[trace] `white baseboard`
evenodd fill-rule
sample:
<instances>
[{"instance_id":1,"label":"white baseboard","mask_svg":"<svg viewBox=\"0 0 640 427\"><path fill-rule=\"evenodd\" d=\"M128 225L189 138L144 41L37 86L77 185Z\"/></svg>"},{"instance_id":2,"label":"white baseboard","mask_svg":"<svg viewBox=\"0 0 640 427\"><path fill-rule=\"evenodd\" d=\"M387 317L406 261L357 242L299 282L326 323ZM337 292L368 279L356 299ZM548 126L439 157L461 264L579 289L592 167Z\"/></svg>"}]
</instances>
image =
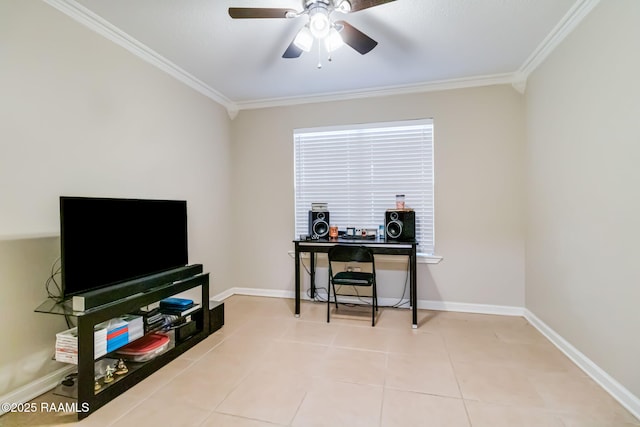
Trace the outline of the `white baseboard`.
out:
<instances>
[{"instance_id":1,"label":"white baseboard","mask_svg":"<svg viewBox=\"0 0 640 427\"><path fill-rule=\"evenodd\" d=\"M77 370L77 366L73 365L69 365L52 372L21 387L11 392L0 397L0 402L5 403L10 403L14 404L25 403L47 392L57 386L65 376ZM0 416L7 412L1 409L0 409Z\"/></svg>"},{"instance_id":2,"label":"white baseboard","mask_svg":"<svg viewBox=\"0 0 640 427\"><path fill-rule=\"evenodd\" d=\"M539 331L582 370L623 406L637 418L640 419L640 399L632 393L616 380L608 374L551 328L528 309L524 309L524 317Z\"/></svg>"},{"instance_id":3,"label":"white baseboard","mask_svg":"<svg viewBox=\"0 0 640 427\"><path fill-rule=\"evenodd\" d=\"M517 316L524 316L524 309L521 307L463 303L438 301L424 300L418 300L417 305L419 309L424 309L442 311L451 311L472 313ZM234 287L215 296L211 297L212 300L221 301L233 295L239 295L256 296L294 299L295 295L294 291L252 288ZM397 298L378 298L378 302L380 306L398 306L400 301L403 307L409 308L408 299L399 301ZM346 302L358 303L357 297L343 297ZM300 297L304 300L310 300L304 291ZM362 298L366 300L367 296Z\"/></svg>"}]
</instances>

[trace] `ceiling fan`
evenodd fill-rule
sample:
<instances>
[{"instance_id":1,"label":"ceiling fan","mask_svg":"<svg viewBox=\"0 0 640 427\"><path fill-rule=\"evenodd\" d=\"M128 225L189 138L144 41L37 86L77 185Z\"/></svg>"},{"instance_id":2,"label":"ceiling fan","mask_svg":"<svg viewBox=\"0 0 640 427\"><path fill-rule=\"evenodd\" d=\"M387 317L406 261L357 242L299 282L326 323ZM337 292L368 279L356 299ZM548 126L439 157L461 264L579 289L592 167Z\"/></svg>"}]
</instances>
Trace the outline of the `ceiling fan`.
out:
<instances>
[{"instance_id":1,"label":"ceiling fan","mask_svg":"<svg viewBox=\"0 0 640 427\"><path fill-rule=\"evenodd\" d=\"M308 16L308 21L299 31L282 56L284 58L297 58L304 52L309 52L315 40L322 41L326 49L329 53L346 44L363 55L371 51L378 43L364 33L342 20L333 21L332 16L336 14L346 14L392 2L396 0L304 0L304 7L301 11L285 8L256 8L230 7L228 11L231 18L238 19L269 18L280 18L291 19L303 16Z\"/></svg>"}]
</instances>

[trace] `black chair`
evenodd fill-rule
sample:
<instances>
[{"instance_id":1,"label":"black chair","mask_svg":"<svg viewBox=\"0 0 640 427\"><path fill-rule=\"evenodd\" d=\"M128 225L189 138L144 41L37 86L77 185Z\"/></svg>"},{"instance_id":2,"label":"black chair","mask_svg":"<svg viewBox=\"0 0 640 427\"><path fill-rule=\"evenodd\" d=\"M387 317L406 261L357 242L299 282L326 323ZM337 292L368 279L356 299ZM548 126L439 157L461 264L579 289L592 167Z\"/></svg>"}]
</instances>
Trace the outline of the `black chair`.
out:
<instances>
[{"instance_id":1,"label":"black chair","mask_svg":"<svg viewBox=\"0 0 640 427\"><path fill-rule=\"evenodd\" d=\"M335 285L345 285L357 287L372 287L372 326L375 326L375 314L378 310L375 267L373 251L365 246L345 245L336 245L331 248L328 253L329 265L329 281L327 301L327 322L330 321L331 289L333 289L334 299L337 310L338 306L338 300ZM353 263L357 267L365 267L370 266L371 272L357 271L334 271L334 263Z\"/></svg>"}]
</instances>

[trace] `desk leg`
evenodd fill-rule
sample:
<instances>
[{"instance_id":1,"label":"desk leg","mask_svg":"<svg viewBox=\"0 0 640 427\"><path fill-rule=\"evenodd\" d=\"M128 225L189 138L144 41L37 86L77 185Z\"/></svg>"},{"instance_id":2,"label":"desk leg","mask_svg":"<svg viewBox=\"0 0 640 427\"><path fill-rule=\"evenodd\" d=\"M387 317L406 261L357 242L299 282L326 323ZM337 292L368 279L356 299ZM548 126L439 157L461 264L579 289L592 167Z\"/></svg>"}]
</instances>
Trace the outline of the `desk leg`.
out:
<instances>
[{"instance_id":1,"label":"desk leg","mask_svg":"<svg viewBox=\"0 0 640 427\"><path fill-rule=\"evenodd\" d=\"M300 299L301 293L300 286L301 286L300 279L300 253L298 245L296 243L295 254L295 317L300 317Z\"/></svg>"},{"instance_id":2,"label":"desk leg","mask_svg":"<svg viewBox=\"0 0 640 427\"><path fill-rule=\"evenodd\" d=\"M312 250L310 253L309 251L310 265L310 291L311 299L313 300L316 296L315 275L315 254Z\"/></svg>"},{"instance_id":3,"label":"desk leg","mask_svg":"<svg viewBox=\"0 0 640 427\"><path fill-rule=\"evenodd\" d=\"M417 271L416 252L414 251L410 256L410 297L412 305L412 328L415 329L418 327L417 316Z\"/></svg>"}]
</instances>

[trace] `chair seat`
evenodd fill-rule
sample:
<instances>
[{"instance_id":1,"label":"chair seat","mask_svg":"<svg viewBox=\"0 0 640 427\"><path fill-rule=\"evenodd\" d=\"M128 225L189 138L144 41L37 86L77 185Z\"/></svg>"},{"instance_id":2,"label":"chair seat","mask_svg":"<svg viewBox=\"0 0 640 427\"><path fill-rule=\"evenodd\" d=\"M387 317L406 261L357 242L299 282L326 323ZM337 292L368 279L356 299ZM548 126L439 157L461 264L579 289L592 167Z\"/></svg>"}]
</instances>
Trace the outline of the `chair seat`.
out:
<instances>
[{"instance_id":1,"label":"chair seat","mask_svg":"<svg viewBox=\"0 0 640 427\"><path fill-rule=\"evenodd\" d=\"M343 284L348 285L371 286L373 281L373 274L365 272L348 272L340 272L334 275L333 279L333 283L337 285Z\"/></svg>"}]
</instances>

